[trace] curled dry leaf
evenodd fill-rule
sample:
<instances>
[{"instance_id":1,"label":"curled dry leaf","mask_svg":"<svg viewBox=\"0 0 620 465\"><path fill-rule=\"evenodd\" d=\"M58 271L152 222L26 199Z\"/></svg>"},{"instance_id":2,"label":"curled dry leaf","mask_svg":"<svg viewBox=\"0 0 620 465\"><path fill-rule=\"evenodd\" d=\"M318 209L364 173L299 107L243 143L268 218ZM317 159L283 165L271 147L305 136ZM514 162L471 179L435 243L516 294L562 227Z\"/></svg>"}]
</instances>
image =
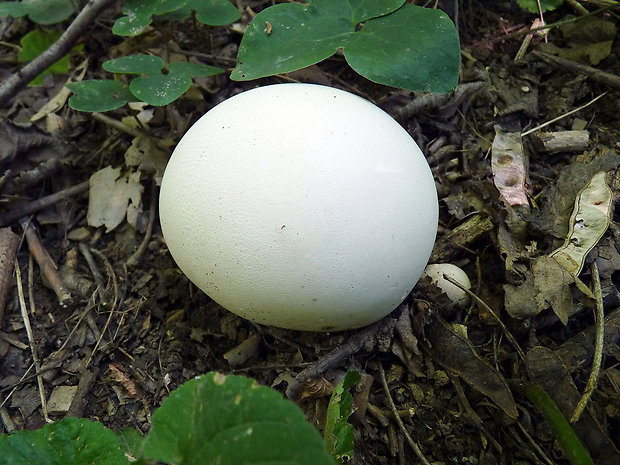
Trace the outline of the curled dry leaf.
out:
<instances>
[{"instance_id":1,"label":"curled dry leaf","mask_svg":"<svg viewBox=\"0 0 620 465\"><path fill-rule=\"evenodd\" d=\"M493 141L492 150L492 170L494 178L494 183L502 196L510 206L521 205L529 206L529 204L526 192L528 161L524 150L520 133L497 133Z\"/></svg>"},{"instance_id":2,"label":"curled dry leaf","mask_svg":"<svg viewBox=\"0 0 620 465\"><path fill-rule=\"evenodd\" d=\"M87 218L89 225L95 227L106 226L106 232L113 231L126 217L129 223L134 225L141 210L141 196L143 188L139 182L139 172L127 173L121 176L121 169L109 166L98 171L91 176L90 181L89 202Z\"/></svg>"},{"instance_id":3,"label":"curled dry leaf","mask_svg":"<svg viewBox=\"0 0 620 465\"><path fill-rule=\"evenodd\" d=\"M551 307L562 322L567 325L568 319L574 312L570 287L574 282L574 278L552 258L544 256L532 260L530 268L524 271L525 281L517 286L508 284L504 285L505 295L505 307L508 314L514 318L526 318L538 315L542 311Z\"/></svg>"}]
</instances>

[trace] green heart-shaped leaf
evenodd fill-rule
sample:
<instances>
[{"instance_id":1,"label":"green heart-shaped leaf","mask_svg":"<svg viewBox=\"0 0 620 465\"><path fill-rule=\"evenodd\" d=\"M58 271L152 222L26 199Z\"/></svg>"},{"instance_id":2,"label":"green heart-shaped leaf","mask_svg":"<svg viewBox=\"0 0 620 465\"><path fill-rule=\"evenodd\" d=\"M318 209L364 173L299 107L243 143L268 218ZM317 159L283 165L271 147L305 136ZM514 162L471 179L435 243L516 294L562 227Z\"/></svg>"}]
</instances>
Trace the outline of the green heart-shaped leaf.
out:
<instances>
[{"instance_id":1,"label":"green heart-shaped leaf","mask_svg":"<svg viewBox=\"0 0 620 465\"><path fill-rule=\"evenodd\" d=\"M102 66L104 70L116 73L139 74L156 74L160 73L165 64L161 58L154 56L141 54L137 54L114 59L104 62Z\"/></svg>"},{"instance_id":2,"label":"green heart-shaped leaf","mask_svg":"<svg viewBox=\"0 0 620 465\"><path fill-rule=\"evenodd\" d=\"M392 0L315 0L308 4L279 4L265 9L254 18L245 33L239 48L236 65L231 74L232 80L248 80L296 70L316 63L329 57L342 47L346 59L354 70L373 81L412 90L448 92L456 87L460 62L459 42L455 27L446 14L441 11L408 5L397 8L404 2Z\"/></svg>"},{"instance_id":3,"label":"green heart-shaped leaf","mask_svg":"<svg viewBox=\"0 0 620 465\"><path fill-rule=\"evenodd\" d=\"M79 82L69 83L65 86L76 94L69 99L68 103L70 107L78 111L95 112L101 112L113 110L122 106L133 98L126 85L118 81L112 80L90 80Z\"/></svg>"},{"instance_id":4,"label":"green heart-shaped leaf","mask_svg":"<svg viewBox=\"0 0 620 465\"><path fill-rule=\"evenodd\" d=\"M191 85L191 79L188 75L172 71L167 74L150 75L145 77L136 77L130 84L129 88L133 95L145 102L155 106L161 106L166 105L177 99L187 91Z\"/></svg>"},{"instance_id":5,"label":"green heart-shaped leaf","mask_svg":"<svg viewBox=\"0 0 620 465\"><path fill-rule=\"evenodd\" d=\"M93 464L102 465L126 465L128 462L114 433L106 428L100 423L78 418L64 418L66 419L49 424L38 430L22 430L9 435L0 435L0 450L2 454L2 465L89 465Z\"/></svg>"},{"instance_id":6,"label":"green heart-shaped leaf","mask_svg":"<svg viewBox=\"0 0 620 465\"><path fill-rule=\"evenodd\" d=\"M171 394L153 415L151 428L144 449L145 457L168 463L187 465L217 464L222 465L279 464L312 465L334 465L334 459L326 452L325 444L316 429L306 421L303 412L293 403L285 399L277 392L265 386L258 386L254 380L239 376L209 373L186 383Z\"/></svg>"}]
</instances>

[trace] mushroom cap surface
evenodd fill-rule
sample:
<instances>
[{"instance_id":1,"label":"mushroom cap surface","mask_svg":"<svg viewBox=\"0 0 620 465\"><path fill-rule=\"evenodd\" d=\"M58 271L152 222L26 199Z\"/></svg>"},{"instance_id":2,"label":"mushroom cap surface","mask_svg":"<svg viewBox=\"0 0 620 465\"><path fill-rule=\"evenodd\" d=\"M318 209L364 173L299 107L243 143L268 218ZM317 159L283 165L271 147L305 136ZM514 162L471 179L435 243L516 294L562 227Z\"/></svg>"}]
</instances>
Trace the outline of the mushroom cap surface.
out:
<instances>
[{"instance_id":1,"label":"mushroom cap surface","mask_svg":"<svg viewBox=\"0 0 620 465\"><path fill-rule=\"evenodd\" d=\"M208 111L183 135L166 168L160 191L160 221L167 245L178 266L196 286L229 311L258 323L297 330L330 331L357 328L373 323L392 311L406 298L423 272L434 243L438 220L438 199L433 177L425 158L414 140L393 118L372 103L353 94L330 87L310 84L278 84L252 89L229 98Z\"/></svg>"},{"instance_id":2,"label":"mushroom cap surface","mask_svg":"<svg viewBox=\"0 0 620 465\"><path fill-rule=\"evenodd\" d=\"M467 274L459 267L453 264L447 263L441 263L439 264L429 264L424 271L423 276L428 276L435 285L440 288L453 303L459 307L464 307L468 305L470 299L468 294L460 288L444 278L444 274L448 276L459 283L468 290L471 289L471 283Z\"/></svg>"}]
</instances>

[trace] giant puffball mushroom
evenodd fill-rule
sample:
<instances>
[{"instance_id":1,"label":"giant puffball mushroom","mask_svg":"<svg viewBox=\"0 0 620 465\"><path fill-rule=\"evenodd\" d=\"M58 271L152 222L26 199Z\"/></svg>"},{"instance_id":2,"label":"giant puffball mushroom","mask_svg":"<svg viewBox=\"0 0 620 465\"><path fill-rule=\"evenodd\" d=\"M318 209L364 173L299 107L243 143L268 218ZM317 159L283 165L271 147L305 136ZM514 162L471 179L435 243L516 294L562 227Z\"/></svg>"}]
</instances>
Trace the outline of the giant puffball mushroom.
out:
<instances>
[{"instance_id":1,"label":"giant puffball mushroom","mask_svg":"<svg viewBox=\"0 0 620 465\"><path fill-rule=\"evenodd\" d=\"M434 243L438 220L438 201L433 177L422 152L407 132L389 115L366 100L342 90L311 84L278 84L253 89L231 97L210 110L193 125L179 142L166 168L160 193L160 218L164 237L174 260L191 281L225 309L257 323L298 330L329 331L357 328L373 323L388 314L406 298L424 270Z\"/></svg>"},{"instance_id":2,"label":"giant puffball mushroom","mask_svg":"<svg viewBox=\"0 0 620 465\"><path fill-rule=\"evenodd\" d=\"M422 276L430 278L433 284L439 288L450 300L454 304L459 308L463 308L469 304L469 296L465 291L449 281L444 276L444 274L448 276L460 284L465 288L471 290L471 283L467 274L462 269L455 265L448 263L442 263L440 264L431 264L427 265Z\"/></svg>"}]
</instances>

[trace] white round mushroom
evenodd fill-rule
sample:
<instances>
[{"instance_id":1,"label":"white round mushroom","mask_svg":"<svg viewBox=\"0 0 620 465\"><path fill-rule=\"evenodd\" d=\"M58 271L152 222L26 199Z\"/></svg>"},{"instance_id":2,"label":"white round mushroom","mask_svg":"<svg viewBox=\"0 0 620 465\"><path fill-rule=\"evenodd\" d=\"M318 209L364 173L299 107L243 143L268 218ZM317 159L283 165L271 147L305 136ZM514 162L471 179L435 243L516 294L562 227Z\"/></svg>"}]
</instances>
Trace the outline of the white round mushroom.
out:
<instances>
[{"instance_id":1,"label":"white round mushroom","mask_svg":"<svg viewBox=\"0 0 620 465\"><path fill-rule=\"evenodd\" d=\"M444 274L448 276L468 290L471 289L471 283L467 274L462 269L455 265L448 263L442 263L440 264L430 264L426 266L423 277L429 277L434 285L438 287L449 298L452 303L461 308L465 307L469 302L469 296L465 291L449 281L444 276Z\"/></svg>"},{"instance_id":2,"label":"white round mushroom","mask_svg":"<svg viewBox=\"0 0 620 465\"><path fill-rule=\"evenodd\" d=\"M169 161L161 186L160 213L162 230L171 255L190 280L224 308L257 323L299 330L331 331L363 327L386 316L406 298L424 270L434 243L438 219L438 200L433 177L424 156L409 134L389 115L363 98L334 88L308 84L277 84L243 92L217 105L197 121L182 138Z\"/></svg>"}]
</instances>

